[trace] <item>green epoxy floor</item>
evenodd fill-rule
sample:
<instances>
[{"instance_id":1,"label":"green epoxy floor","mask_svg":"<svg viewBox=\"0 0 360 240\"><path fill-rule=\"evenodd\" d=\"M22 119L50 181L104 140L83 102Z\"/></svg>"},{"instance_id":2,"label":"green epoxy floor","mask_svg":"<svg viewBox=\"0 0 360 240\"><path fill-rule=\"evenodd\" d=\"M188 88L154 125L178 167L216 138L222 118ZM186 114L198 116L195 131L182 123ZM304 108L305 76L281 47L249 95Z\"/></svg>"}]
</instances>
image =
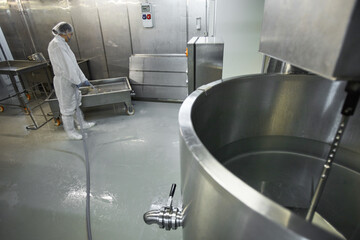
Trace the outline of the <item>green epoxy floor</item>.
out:
<instances>
[{"instance_id":1,"label":"green epoxy floor","mask_svg":"<svg viewBox=\"0 0 360 240\"><path fill-rule=\"evenodd\" d=\"M177 119L180 104L145 102L135 101L134 105L136 112L134 116L126 116L123 109L119 108L114 111L112 107L91 109L85 112L85 118L97 122L97 126L88 131L87 143L89 151L91 170L91 215L93 238L102 240L121 239L129 240L136 239L160 239L178 240L182 239L182 230L166 231L155 226L146 225L143 221L143 212L166 203L171 183L180 184L180 169L178 123ZM62 127L55 127L52 121L37 131L25 131L25 126L30 123L29 117L24 115L21 110L12 108L0 114L0 239L13 240L40 240L75 239L86 240L85 209L86 185L83 142L67 140ZM180 206L180 187L175 193L174 206Z\"/></svg>"}]
</instances>

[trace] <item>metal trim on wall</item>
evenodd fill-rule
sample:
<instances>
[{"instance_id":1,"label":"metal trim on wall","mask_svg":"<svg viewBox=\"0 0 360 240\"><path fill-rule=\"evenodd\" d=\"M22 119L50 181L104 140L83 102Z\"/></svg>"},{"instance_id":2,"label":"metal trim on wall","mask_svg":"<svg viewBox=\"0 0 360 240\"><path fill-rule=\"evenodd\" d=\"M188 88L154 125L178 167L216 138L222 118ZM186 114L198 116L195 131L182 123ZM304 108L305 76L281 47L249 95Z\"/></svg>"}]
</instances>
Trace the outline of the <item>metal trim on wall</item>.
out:
<instances>
[{"instance_id":1,"label":"metal trim on wall","mask_svg":"<svg viewBox=\"0 0 360 240\"><path fill-rule=\"evenodd\" d=\"M29 25L27 21L25 14L26 16L26 14L24 10L23 5L21 0L16 0L17 4L20 14L22 17L22 19L24 23L29 36L32 44L32 48L33 47L35 52L37 52L37 49L33 39L33 38L32 34L33 35L30 30Z\"/></svg>"},{"instance_id":2,"label":"metal trim on wall","mask_svg":"<svg viewBox=\"0 0 360 240\"><path fill-rule=\"evenodd\" d=\"M99 23L101 37L103 48L105 59L105 63L108 75L109 77L110 75L108 64L106 50L105 46L103 33L101 21L99 13L99 9L97 3L96 1L96 3L97 15Z\"/></svg>"},{"instance_id":3,"label":"metal trim on wall","mask_svg":"<svg viewBox=\"0 0 360 240\"><path fill-rule=\"evenodd\" d=\"M79 55L80 60L82 58L81 55L79 44L78 37L77 39L77 34L75 34L76 44ZM74 31L76 31L72 15L70 15L71 21L71 23L74 29Z\"/></svg>"},{"instance_id":4,"label":"metal trim on wall","mask_svg":"<svg viewBox=\"0 0 360 240\"><path fill-rule=\"evenodd\" d=\"M130 19L129 15L128 4L126 1L126 8L128 21L129 35L130 39L131 55L135 54L134 53L133 48L133 43L131 31Z\"/></svg>"}]
</instances>

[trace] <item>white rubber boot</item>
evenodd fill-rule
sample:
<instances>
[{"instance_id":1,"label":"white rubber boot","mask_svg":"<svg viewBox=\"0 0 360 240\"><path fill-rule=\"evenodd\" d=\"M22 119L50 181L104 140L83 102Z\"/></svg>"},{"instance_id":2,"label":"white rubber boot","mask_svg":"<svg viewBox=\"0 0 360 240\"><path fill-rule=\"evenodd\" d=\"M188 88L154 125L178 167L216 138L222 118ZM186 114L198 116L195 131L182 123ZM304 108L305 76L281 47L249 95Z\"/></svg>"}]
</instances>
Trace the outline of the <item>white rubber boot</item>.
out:
<instances>
[{"instance_id":1,"label":"white rubber boot","mask_svg":"<svg viewBox=\"0 0 360 240\"><path fill-rule=\"evenodd\" d=\"M62 117L64 129L69 139L80 140L82 139L82 135L77 132L74 127L74 117L72 116L65 116L63 115Z\"/></svg>"},{"instance_id":2,"label":"white rubber boot","mask_svg":"<svg viewBox=\"0 0 360 240\"><path fill-rule=\"evenodd\" d=\"M80 121L82 121L82 125L83 129L88 129L96 125L96 123L94 122L88 122L84 120L84 116L80 108L79 110L79 114L77 111L76 114L77 118L76 119L77 128L80 129Z\"/></svg>"}]
</instances>

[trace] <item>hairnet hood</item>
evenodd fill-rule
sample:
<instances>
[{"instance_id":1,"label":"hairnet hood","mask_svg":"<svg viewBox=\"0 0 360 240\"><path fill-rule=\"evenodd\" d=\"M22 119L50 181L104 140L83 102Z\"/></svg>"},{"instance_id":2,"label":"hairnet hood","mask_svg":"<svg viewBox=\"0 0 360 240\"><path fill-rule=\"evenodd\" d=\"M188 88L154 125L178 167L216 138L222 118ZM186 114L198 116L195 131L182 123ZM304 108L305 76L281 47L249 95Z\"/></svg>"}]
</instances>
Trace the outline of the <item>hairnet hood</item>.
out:
<instances>
[{"instance_id":1,"label":"hairnet hood","mask_svg":"<svg viewBox=\"0 0 360 240\"><path fill-rule=\"evenodd\" d=\"M64 22L59 22L58 24L53 27L52 31L53 35L61 35L59 34L66 35L67 33L71 33L73 32L73 28L71 24Z\"/></svg>"}]
</instances>

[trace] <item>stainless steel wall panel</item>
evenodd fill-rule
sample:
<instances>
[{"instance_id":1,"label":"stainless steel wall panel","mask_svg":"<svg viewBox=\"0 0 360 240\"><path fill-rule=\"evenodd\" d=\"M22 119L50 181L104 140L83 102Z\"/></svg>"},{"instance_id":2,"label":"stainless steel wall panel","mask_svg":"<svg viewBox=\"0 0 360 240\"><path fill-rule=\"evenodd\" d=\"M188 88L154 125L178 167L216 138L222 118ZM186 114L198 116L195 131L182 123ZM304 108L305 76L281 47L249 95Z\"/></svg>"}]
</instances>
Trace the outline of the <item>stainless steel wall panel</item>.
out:
<instances>
[{"instance_id":1,"label":"stainless steel wall panel","mask_svg":"<svg viewBox=\"0 0 360 240\"><path fill-rule=\"evenodd\" d=\"M127 5L125 0L115 1L109 1L97 0L97 4L99 12L100 19L103 36L106 55L109 72L110 77L124 76L128 76L129 72L129 58L132 54L131 50L130 33L127 11Z\"/></svg>"},{"instance_id":2,"label":"stainless steel wall panel","mask_svg":"<svg viewBox=\"0 0 360 240\"><path fill-rule=\"evenodd\" d=\"M187 6L188 18L188 34L187 32L188 37L187 41L189 41L192 37L196 37L207 36L206 17L207 8L206 10L207 2L207 0L188 0ZM200 29L196 29L196 22L200 17Z\"/></svg>"},{"instance_id":3,"label":"stainless steel wall panel","mask_svg":"<svg viewBox=\"0 0 360 240\"><path fill-rule=\"evenodd\" d=\"M24 25L22 17L20 12L18 8L17 1L15 0L9 0L4 2L4 1L0 2L0 24L6 39L13 55L14 59L25 59L28 55L32 54L34 50L28 40L29 36Z\"/></svg>"},{"instance_id":4,"label":"stainless steel wall panel","mask_svg":"<svg viewBox=\"0 0 360 240\"><path fill-rule=\"evenodd\" d=\"M25 17L31 33L31 36L34 41L35 46L37 52L42 52L45 57L48 58L48 54L47 49L49 43L53 38L52 29L58 22L64 21L72 24L72 23L68 1L56 0L49 0L45 1L39 0L22 0L21 3ZM77 40L74 36L69 44L76 57L80 58Z\"/></svg>"},{"instance_id":5,"label":"stainless steel wall panel","mask_svg":"<svg viewBox=\"0 0 360 240\"><path fill-rule=\"evenodd\" d=\"M130 70L135 71L137 70L142 71L157 71L178 72L187 72L187 59L185 54L166 54L162 55L144 54L137 54L130 57Z\"/></svg>"},{"instance_id":6,"label":"stainless steel wall panel","mask_svg":"<svg viewBox=\"0 0 360 240\"><path fill-rule=\"evenodd\" d=\"M140 3L143 1L130 1L128 5L132 39L134 54L152 54L175 53L184 53L186 48L186 0L155 0L151 1L152 5L153 19L154 28L144 28L142 23Z\"/></svg>"},{"instance_id":7,"label":"stainless steel wall panel","mask_svg":"<svg viewBox=\"0 0 360 240\"><path fill-rule=\"evenodd\" d=\"M81 57L90 59L89 63L90 67L91 74L94 79L108 78L109 76L108 72L103 44L102 32L101 32L98 12L95 0L70 0L70 10L77 40L78 40Z\"/></svg>"}]
</instances>

